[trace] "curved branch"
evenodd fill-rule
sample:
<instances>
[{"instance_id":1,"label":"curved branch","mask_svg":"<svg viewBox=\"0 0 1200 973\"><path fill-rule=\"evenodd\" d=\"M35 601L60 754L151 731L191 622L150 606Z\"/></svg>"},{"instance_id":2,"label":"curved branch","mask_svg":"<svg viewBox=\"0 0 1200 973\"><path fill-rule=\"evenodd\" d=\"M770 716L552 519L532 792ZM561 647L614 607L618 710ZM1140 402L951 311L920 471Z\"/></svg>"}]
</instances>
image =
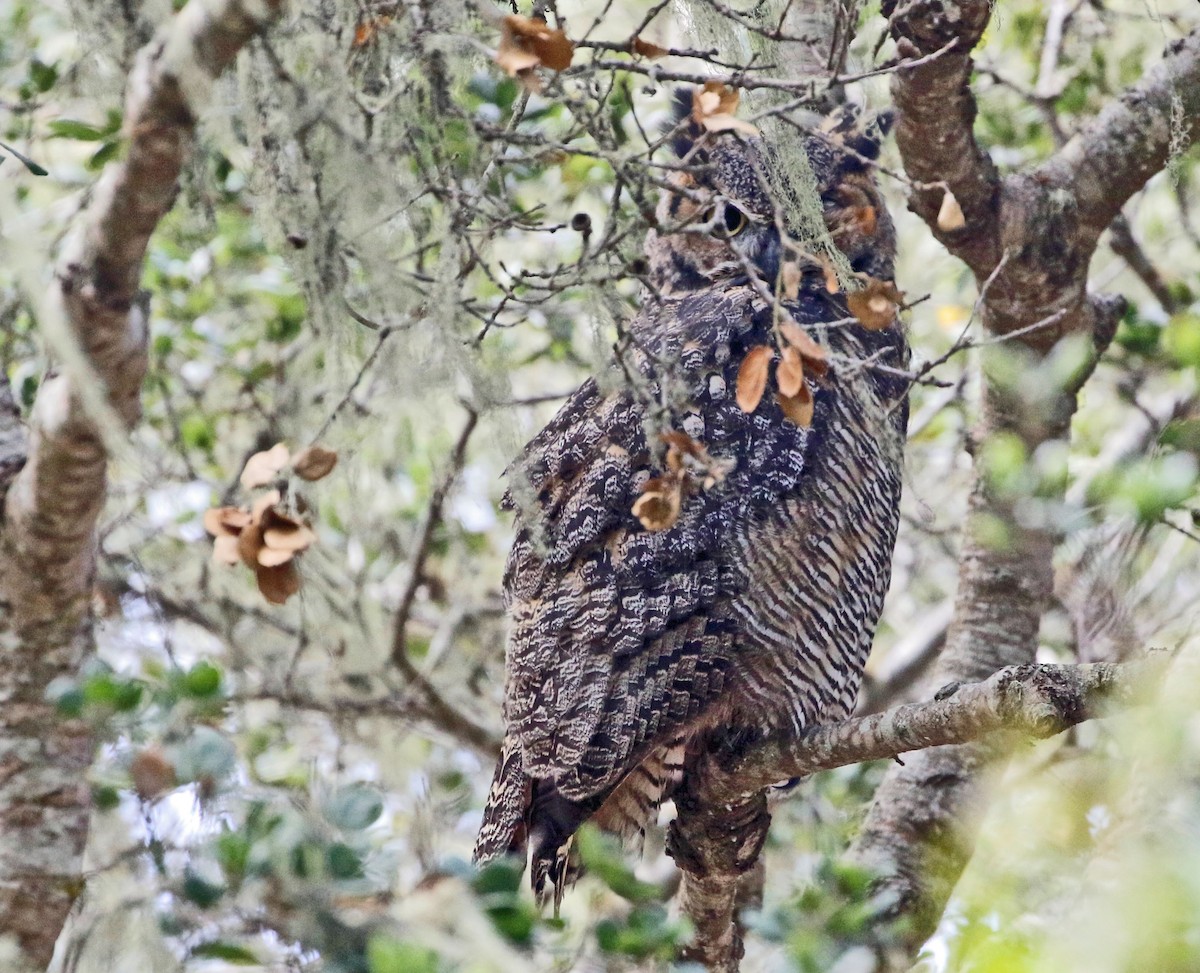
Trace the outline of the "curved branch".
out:
<instances>
[{"instance_id":1,"label":"curved branch","mask_svg":"<svg viewBox=\"0 0 1200 973\"><path fill-rule=\"evenodd\" d=\"M946 55L913 65L893 76L892 91L897 113L895 136L905 162L906 174L916 182L908 206L933 229L939 240L984 278L1000 260L999 223L1000 178L991 159L976 142L972 129L978 108L968 83L974 66L970 53L981 37L990 19L992 3L987 0L948 3L941 0L918 0L906 3L886 2L882 11L890 17L899 56L909 59L923 58L951 45ZM960 205L969 231L938 229L937 218L947 189Z\"/></svg>"},{"instance_id":2,"label":"curved branch","mask_svg":"<svg viewBox=\"0 0 1200 973\"><path fill-rule=\"evenodd\" d=\"M24 444L10 409L0 419L0 433L7 445L0 459L2 479L18 468L0 510L0 696L6 702L0 722L0 815L6 839L0 857L0 931L18 943L13 970L46 969L78 881L89 803L85 773L92 756L92 742L83 722L63 720L44 694L52 679L74 673L90 648L87 614L95 565L95 525L105 500L108 457L106 439L134 424L140 415L140 391L146 368L147 306L137 291L149 236L172 205L195 126L198 106L205 104L208 88L249 40L280 12L284 0L193 0L142 54L128 85L125 160L105 171L59 262L55 297L61 302L64 367L42 382L32 412L28 442Z\"/></svg>"},{"instance_id":3,"label":"curved branch","mask_svg":"<svg viewBox=\"0 0 1200 973\"><path fill-rule=\"evenodd\" d=\"M768 737L741 754L713 753L702 773L701 793L707 802L727 803L783 780L866 761L891 758L913 751L974 741L1002 730L1037 739L1053 736L1079 723L1146 700L1164 672L1165 659L1156 656L1134 662L1071 665L1031 664L1006 667L982 682L947 686L930 700L902 705L881 713L812 728L795 737Z\"/></svg>"},{"instance_id":4,"label":"curved branch","mask_svg":"<svg viewBox=\"0 0 1200 973\"><path fill-rule=\"evenodd\" d=\"M1200 137L1200 26L1185 37L1168 45L1163 59L1141 82L1128 88L1120 97L1112 101L1053 157L1037 169L1037 177L1053 187L1067 190L1074 198L1079 222L1094 240L1109 226L1126 202L1168 163L1171 154L1184 150Z\"/></svg>"},{"instance_id":5,"label":"curved branch","mask_svg":"<svg viewBox=\"0 0 1200 973\"><path fill-rule=\"evenodd\" d=\"M1111 710L1147 700L1161 678L1168 657L1165 653L1129 664L1023 665L1006 667L980 683L947 686L931 700L903 705L882 713L810 728L798 736L776 735L746 745L744 740L727 741L709 754L675 799L678 814L669 831L668 849L683 873L680 904L696 932L684 956L716 971L737 971L742 949L737 917L740 892L758 857L769 825L764 790L776 782L865 761L896 757L918 749L934 755L948 745L976 742L999 752L1009 750L1015 739L1048 737Z\"/></svg>"}]
</instances>

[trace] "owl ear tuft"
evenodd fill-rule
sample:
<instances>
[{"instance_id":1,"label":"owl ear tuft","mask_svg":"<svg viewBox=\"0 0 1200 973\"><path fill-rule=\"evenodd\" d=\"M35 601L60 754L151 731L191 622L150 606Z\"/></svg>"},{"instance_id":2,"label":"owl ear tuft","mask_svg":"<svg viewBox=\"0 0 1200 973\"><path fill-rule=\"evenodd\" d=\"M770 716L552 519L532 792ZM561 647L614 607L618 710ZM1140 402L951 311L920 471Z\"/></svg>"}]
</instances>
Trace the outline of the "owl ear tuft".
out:
<instances>
[{"instance_id":1,"label":"owl ear tuft","mask_svg":"<svg viewBox=\"0 0 1200 973\"><path fill-rule=\"evenodd\" d=\"M896 114L891 108L865 114L857 105L843 104L832 111L819 125L818 131L828 142L845 147L850 152L869 160L878 159L883 141L892 128ZM844 163L849 169L861 168L851 156Z\"/></svg>"},{"instance_id":2,"label":"owl ear tuft","mask_svg":"<svg viewBox=\"0 0 1200 973\"><path fill-rule=\"evenodd\" d=\"M884 140L890 132L894 124L896 115L894 109L888 108L868 115L852 137L847 140L847 145L863 156L872 159L878 158Z\"/></svg>"},{"instance_id":3,"label":"owl ear tuft","mask_svg":"<svg viewBox=\"0 0 1200 973\"><path fill-rule=\"evenodd\" d=\"M704 129L692 118L694 91L692 86L681 86L674 89L671 100L671 116L668 130L672 133L671 144L675 155L680 159L687 158L704 134Z\"/></svg>"}]
</instances>

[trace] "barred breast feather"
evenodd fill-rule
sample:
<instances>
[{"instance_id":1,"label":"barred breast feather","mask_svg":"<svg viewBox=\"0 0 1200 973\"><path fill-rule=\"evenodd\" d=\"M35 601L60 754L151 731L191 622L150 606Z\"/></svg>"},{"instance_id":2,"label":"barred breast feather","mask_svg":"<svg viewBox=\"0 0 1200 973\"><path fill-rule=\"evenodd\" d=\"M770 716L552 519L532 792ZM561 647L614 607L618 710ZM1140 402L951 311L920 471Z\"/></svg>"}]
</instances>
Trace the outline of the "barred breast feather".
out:
<instances>
[{"instance_id":1,"label":"barred breast feather","mask_svg":"<svg viewBox=\"0 0 1200 973\"><path fill-rule=\"evenodd\" d=\"M850 320L842 296L828 294L819 278L805 281L786 312L827 349L830 367L825 378L807 377L815 400L811 425L805 429L784 418L771 385L754 412L744 413L733 398L739 369L749 349L775 343L776 312L744 279L647 303L632 324L624 367L580 387L509 471L517 534L503 581L512 624L507 656L506 739L476 847L477 861L533 847L535 886L549 877L561 886L564 843L586 817L623 834L635 833L686 766L698 740L714 733L796 729L849 714L888 583L897 523L907 405L905 380L872 364L903 368L908 348L898 327L872 333ZM665 530L646 530L631 511L645 481L663 474L663 431L685 432L727 470L722 479L685 497L676 522Z\"/></svg>"}]
</instances>

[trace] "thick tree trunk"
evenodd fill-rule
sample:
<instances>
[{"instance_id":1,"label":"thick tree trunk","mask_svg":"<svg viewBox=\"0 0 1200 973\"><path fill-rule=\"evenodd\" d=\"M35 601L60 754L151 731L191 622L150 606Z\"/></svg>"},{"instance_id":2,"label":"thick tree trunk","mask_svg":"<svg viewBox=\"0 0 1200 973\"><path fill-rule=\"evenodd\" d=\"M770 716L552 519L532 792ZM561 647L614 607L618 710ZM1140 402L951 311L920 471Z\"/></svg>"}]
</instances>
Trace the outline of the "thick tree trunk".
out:
<instances>
[{"instance_id":1,"label":"thick tree trunk","mask_svg":"<svg viewBox=\"0 0 1200 973\"><path fill-rule=\"evenodd\" d=\"M937 747L914 754L890 769L874 800L849 857L879 875L874 888L889 902L889 914L910 917L905 929L913 952L931 933L972 849L991 783L1005 765L1010 739L998 737L959 746ZM971 494L967 524L959 557L959 579L954 618L930 685L951 691L955 684L981 681L1002 668L1034 662L1041 616L1054 589L1051 561L1056 537L1047 531L1021 529L1007 504L991 495L980 472ZM1012 427L1012 417L1001 396L988 389L978 436L980 443ZM1040 432L1029 437L1033 446L1049 437ZM1066 433L1061 424L1055 424L1054 439Z\"/></svg>"},{"instance_id":2,"label":"thick tree trunk","mask_svg":"<svg viewBox=\"0 0 1200 973\"><path fill-rule=\"evenodd\" d=\"M74 675L91 648L89 609L95 563L95 526L105 501L108 449L140 416L140 391L146 368L147 307L137 294L148 238L172 204L205 90L249 39L280 12L282 1L193 0L142 54L128 86L125 118L129 143L125 161L106 170L60 258L54 298L42 312L47 334L61 336L54 349L65 365L42 381L32 412L27 443L8 395L0 396L0 491L7 485L0 515L0 855L0 953L5 971L44 971L72 901L82 888L81 861L89 810L86 770L91 757L91 741L82 722L62 719L45 694L55 678Z\"/></svg>"},{"instance_id":3,"label":"thick tree trunk","mask_svg":"<svg viewBox=\"0 0 1200 973\"><path fill-rule=\"evenodd\" d=\"M91 759L91 740L85 723L59 718L54 705L46 700L46 688L53 679L76 672L90 642L82 623L91 571L69 544L37 547L19 543L22 536L51 534L60 526L73 541L73 523L50 512L44 519L31 516L30 494L37 479L54 471L28 465L24 431L5 385L0 385L0 488L4 517L0 534L0 858L0 963L6 971L45 969L62 922L79 888L81 855L86 835L88 797L85 775ZM24 466L25 473L5 495L6 481ZM91 498L74 497L87 513ZM22 517L20 531L8 527ZM90 465L94 457L84 454L82 462Z\"/></svg>"},{"instance_id":4,"label":"thick tree trunk","mask_svg":"<svg viewBox=\"0 0 1200 973\"><path fill-rule=\"evenodd\" d=\"M1027 346L1025 368L1038 368L1064 335L1087 335L1093 343L1091 366L1111 341L1124 301L1087 293L1088 268L1099 236L1127 200L1167 159L1172 98L1185 86L1189 93L1180 136L1193 141L1198 133L1200 30L1170 48L1162 65L1102 113L1044 165L1002 178L973 138L975 103L970 87L971 53L992 15L989 0L950 4L940 0L884 5L901 55L922 58L950 46L946 55L892 76L898 113L897 139L908 175L917 181L909 203L945 245L976 273L984 322L994 334L1012 336ZM881 872L877 885L894 917L905 916L907 944L913 954L933 929L971 853L991 782L1008 757L1002 741L928 750L889 770L849 856ZM999 666L1033 661L1041 616L1052 587L1051 559L1057 538L1052 527L1026 527L1014 506L989 491L985 470L978 464L961 556L955 615L933 684L982 679ZM998 384L987 384L977 444L1004 433L1019 436L1029 456L1042 444L1067 437L1078 391L1092 369L1088 366L1066 386L1035 403L1004 393ZM962 227L942 228L937 217L946 193L952 193L965 215Z\"/></svg>"}]
</instances>

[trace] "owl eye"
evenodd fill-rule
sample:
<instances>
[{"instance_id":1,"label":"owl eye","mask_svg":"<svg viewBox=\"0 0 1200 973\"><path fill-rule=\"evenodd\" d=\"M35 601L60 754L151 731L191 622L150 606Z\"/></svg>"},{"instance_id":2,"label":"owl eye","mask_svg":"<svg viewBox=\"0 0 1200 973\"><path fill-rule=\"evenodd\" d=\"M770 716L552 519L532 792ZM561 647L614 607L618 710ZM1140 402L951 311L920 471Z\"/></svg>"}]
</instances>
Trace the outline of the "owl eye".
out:
<instances>
[{"instance_id":1,"label":"owl eye","mask_svg":"<svg viewBox=\"0 0 1200 973\"><path fill-rule=\"evenodd\" d=\"M736 236L743 231L748 224L748 219L745 213L739 208L731 204L727 203L723 209L723 220L726 231L731 236Z\"/></svg>"}]
</instances>

